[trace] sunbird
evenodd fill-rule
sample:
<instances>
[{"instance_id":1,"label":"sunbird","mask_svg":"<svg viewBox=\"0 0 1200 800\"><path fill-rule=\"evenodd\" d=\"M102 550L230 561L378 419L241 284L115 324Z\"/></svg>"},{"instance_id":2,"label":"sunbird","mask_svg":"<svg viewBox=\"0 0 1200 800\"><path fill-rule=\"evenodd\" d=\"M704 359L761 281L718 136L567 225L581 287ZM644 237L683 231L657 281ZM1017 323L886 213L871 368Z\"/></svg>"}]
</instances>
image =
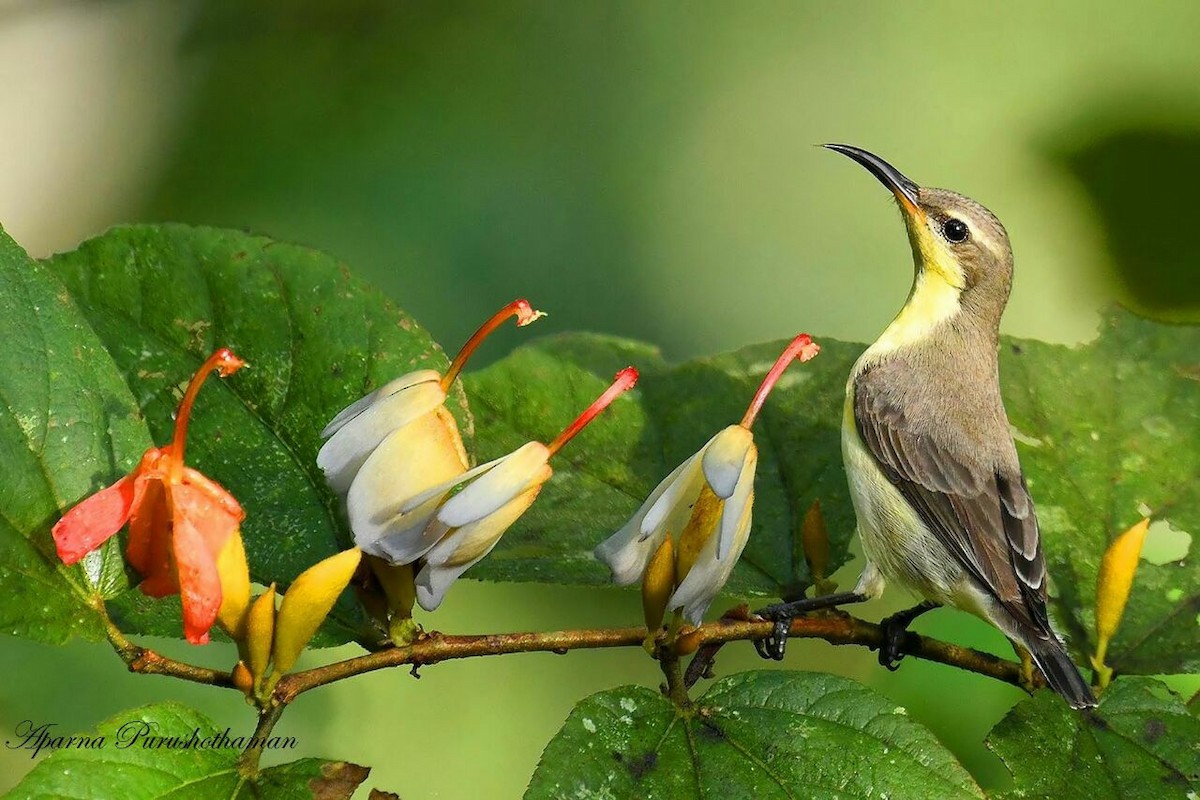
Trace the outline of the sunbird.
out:
<instances>
[{"instance_id":1,"label":"sunbird","mask_svg":"<svg viewBox=\"0 0 1200 800\"><path fill-rule=\"evenodd\" d=\"M790 616L811 608L878 597L891 580L925 599L920 605L883 620L885 641L879 662L894 670L908 626L920 614L945 604L982 617L1028 652L1051 688L1075 708L1096 706L1095 697L1049 622L1046 606L1047 573L1034 505L1021 469L1000 390L998 370L999 324L1013 284L1013 256L1007 232L995 215L975 201L949 190L920 187L877 155L849 145L826 144L865 167L894 194L902 212L915 262L914 282L906 303L892 322L856 362L848 379L842 426L843 459L867 563L853 592L773 606L764 614L777 621L774 634L758 648L766 656L781 658Z\"/></svg>"}]
</instances>

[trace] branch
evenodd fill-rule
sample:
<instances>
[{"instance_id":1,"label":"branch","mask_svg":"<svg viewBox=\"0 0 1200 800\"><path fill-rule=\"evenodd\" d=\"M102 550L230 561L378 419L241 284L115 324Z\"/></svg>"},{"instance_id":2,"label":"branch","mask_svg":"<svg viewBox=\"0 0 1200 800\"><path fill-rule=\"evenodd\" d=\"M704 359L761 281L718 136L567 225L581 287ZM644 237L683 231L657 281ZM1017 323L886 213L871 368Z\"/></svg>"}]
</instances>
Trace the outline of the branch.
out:
<instances>
[{"instance_id":1,"label":"branch","mask_svg":"<svg viewBox=\"0 0 1200 800\"><path fill-rule=\"evenodd\" d=\"M641 646L648 634L644 627L547 632L534 632L451 637L434 631L408 646L391 648L305 671L284 676L275 688L275 701L285 705L302 693L330 683L367 672L399 666L420 667L454 659L528 652L564 653L571 650L632 646ZM1029 688L1019 664L989 654L910 633L902 649L904 654L957 667L1024 688ZM852 644L877 649L883 642L883 631L878 625L841 613L797 617L789 631L792 638L818 638L837 645ZM707 623L682 634L681 638L698 647L735 641L760 639L770 635L774 622L737 618L737 611L718 621Z\"/></svg>"},{"instance_id":2,"label":"branch","mask_svg":"<svg viewBox=\"0 0 1200 800\"><path fill-rule=\"evenodd\" d=\"M252 779L257 775L262 754L266 746L271 732L286 708L286 704L274 704L260 710L257 724L248 744L239 759L238 765L239 773L246 779Z\"/></svg>"},{"instance_id":3,"label":"branch","mask_svg":"<svg viewBox=\"0 0 1200 800\"><path fill-rule=\"evenodd\" d=\"M131 671L135 673L165 675L197 683L223 687L234 687L230 673L187 664L164 656L156 652L133 643L105 616L106 638Z\"/></svg>"}]
</instances>

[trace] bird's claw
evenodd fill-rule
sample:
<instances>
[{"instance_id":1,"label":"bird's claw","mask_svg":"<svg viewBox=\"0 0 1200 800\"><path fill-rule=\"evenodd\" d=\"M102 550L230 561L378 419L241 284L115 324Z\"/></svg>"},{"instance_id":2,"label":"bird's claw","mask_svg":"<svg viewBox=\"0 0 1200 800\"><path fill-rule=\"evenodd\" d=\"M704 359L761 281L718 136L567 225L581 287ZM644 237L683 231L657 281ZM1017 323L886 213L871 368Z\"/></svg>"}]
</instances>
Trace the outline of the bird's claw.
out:
<instances>
[{"instance_id":1,"label":"bird's claw","mask_svg":"<svg viewBox=\"0 0 1200 800\"><path fill-rule=\"evenodd\" d=\"M896 671L906 654L905 647L910 634L908 627L916 617L935 607L933 603L925 602L916 607L892 615L881 620L882 641L878 653L878 662L890 671Z\"/></svg>"},{"instance_id":2,"label":"bird's claw","mask_svg":"<svg viewBox=\"0 0 1200 800\"><path fill-rule=\"evenodd\" d=\"M896 671L905 656L903 648L908 632L905 625L899 624L890 617L882 622L883 634L883 642L879 648L878 657L878 663L890 671Z\"/></svg>"},{"instance_id":3,"label":"bird's claw","mask_svg":"<svg viewBox=\"0 0 1200 800\"><path fill-rule=\"evenodd\" d=\"M782 661L785 654L792 618L788 617L774 619L773 631L768 636L754 641L755 649L762 658L778 661Z\"/></svg>"}]
</instances>

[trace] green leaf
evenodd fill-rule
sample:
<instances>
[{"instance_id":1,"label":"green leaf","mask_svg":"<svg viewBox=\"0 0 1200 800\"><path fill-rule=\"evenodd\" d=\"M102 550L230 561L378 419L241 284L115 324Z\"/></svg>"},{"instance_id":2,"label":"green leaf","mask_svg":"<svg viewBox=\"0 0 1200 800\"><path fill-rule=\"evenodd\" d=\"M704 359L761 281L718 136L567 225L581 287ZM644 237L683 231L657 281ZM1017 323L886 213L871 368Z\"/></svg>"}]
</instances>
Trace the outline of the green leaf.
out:
<instances>
[{"instance_id":1,"label":"green leaf","mask_svg":"<svg viewBox=\"0 0 1200 800\"><path fill-rule=\"evenodd\" d=\"M215 348L228 345L251 365L228 379L210 378L198 397L189 436L187 462L221 483L239 499L247 513L243 534L254 580L286 586L305 568L350 545L351 537L336 499L329 491L315 462L320 430L340 408L397 375L419 368L445 369L445 356L424 330L382 296L349 276L347 269L326 254L233 231L170 225L119 227L45 263L64 282L121 371L157 442L170 440L175 407L190 376ZM131 595L114 609L125 630L179 636L178 604ZM362 635L362 614L346 594L332 616L334 641ZM107 459L90 458L84 468L111 480L121 472Z\"/></svg>"},{"instance_id":2,"label":"green leaf","mask_svg":"<svg viewBox=\"0 0 1200 800\"><path fill-rule=\"evenodd\" d=\"M103 595L126 589L127 583L115 542L86 557L79 567L67 568L58 560L49 530L64 508L104 485L135 464L150 441L133 399L114 364L63 287L46 268L31 259L0 230L0 429L0 459L4 476L0 484L0 631L56 643L77 635L95 639L104 636L100 617L86 600L93 593L87 575Z\"/></svg>"},{"instance_id":3,"label":"green leaf","mask_svg":"<svg viewBox=\"0 0 1200 800\"><path fill-rule=\"evenodd\" d=\"M759 344L731 353L671 366L648 345L606 337L582 334L538 340L482 371L467 375L467 387L477 425L476 443L481 458L492 458L531 440L549 441L603 390L618 369L632 363L642 372L636 389L618 401L553 460L554 474L535 504L470 576L501 580L602 584L608 582L608 570L591 556L592 548L623 524L660 480L722 428L740 420L757 386L787 342ZM831 534L831 569L844 562L855 521L841 464L840 425L846 376L862 347L823 338L821 355L810 363L792 366L773 392L754 427L759 456L752 534L728 587L731 592L762 595L797 595L812 582L800 545L800 527L809 505L820 498Z\"/></svg>"},{"instance_id":4,"label":"green leaf","mask_svg":"<svg viewBox=\"0 0 1200 800\"><path fill-rule=\"evenodd\" d=\"M1006 764L1014 777L1013 788L996 796L1007 798L1046 797L1087 800L1169 800L1192 800L1200 786L1200 721L1188 713L1181 699L1159 682L1144 678L1126 677L1113 682L1103 695L1095 712L1075 712L1047 690L1021 702L990 733L986 743Z\"/></svg>"},{"instance_id":5,"label":"green leaf","mask_svg":"<svg viewBox=\"0 0 1200 800\"><path fill-rule=\"evenodd\" d=\"M975 798L983 796L970 776L928 730L907 717L905 710L871 690L845 678L817 673L755 670L719 680L689 709L681 710L656 691L630 685L596 694L578 704L545 750L525 796L527 800L584 797L722 798L726 800L789 798L889 798L893 800Z\"/></svg>"},{"instance_id":6,"label":"green leaf","mask_svg":"<svg viewBox=\"0 0 1200 800\"><path fill-rule=\"evenodd\" d=\"M11 800L29 800L66 797L100 800L250 800L263 797L299 800L348 798L370 771L357 765L309 758L264 770L251 781L238 772L238 760L250 735L219 729L199 712L177 703L161 703L123 712L101 723L95 730L71 737L55 728L18 727L16 740L9 739L9 747L20 746L34 756L40 743L43 752L50 751L7 796ZM268 749L291 749L296 740L273 734L266 742Z\"/></svg>"},{"instance_id":7,"label":"green leaf","mask_svg":"<svg viewBox=\"0 0 1200 800\"><path fill-rule=\"evenodd\" d=\"M1200 565L1194 537L1200 536L1200 336L1200 327L1154 323L1120 309L1105 314L1097 341L1073 348L1008 338L1002 346L1001 369L1010 421L1018 432L1018 447L1037 508L1053 588L1052 601L1058 622L1079 648L1094 652L1094 607L1099 562L1110 541L1144 516L1152 514L1163 533L1168 525L1192 533L1191 555L1159 564L1141 560L1121 626L1108 651L1108 662L1116 671L1153 674L1200 672ZM1153 530L1146 551L1157 547Z\"/></svg>"}]
</instances>

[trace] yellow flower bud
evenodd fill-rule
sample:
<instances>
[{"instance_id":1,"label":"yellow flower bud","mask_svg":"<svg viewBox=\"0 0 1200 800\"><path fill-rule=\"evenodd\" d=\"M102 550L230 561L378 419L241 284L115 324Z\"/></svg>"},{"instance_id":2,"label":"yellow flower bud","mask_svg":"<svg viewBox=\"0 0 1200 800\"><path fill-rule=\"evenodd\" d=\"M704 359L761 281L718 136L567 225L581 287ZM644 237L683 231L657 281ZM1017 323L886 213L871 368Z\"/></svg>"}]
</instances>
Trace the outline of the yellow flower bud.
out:
<instances>
[{"instance_id":1,"label":"yellow flower bud","mask_svg":"<svg viewBox=\"0 0 1200 800\"><path fill-rule=\"evenodd\" d=\"M217 565L222 591L222 603L218 613L217 622L230 637L239 642L244 638L243 626L245 614L250 602L250 579L243 541L239 530L235 530L228 538L218 556Z\"/></svg>"},{"instance_id":2,"label":"yellow flower bud","mask_svg":"<svg viewBox=\"0 0 1200 800\"><path fill-rule=\"evenodd\" d=\"M254 684L254 680L249 670L244 662L239 660L232 671L231 677L234 687L241 691L248 697L253 697Z\"/></svg>"},{"instance_id":3,"label":"yellow flower bud","mask_svg":"<svg viewBox=\"0 0 1200 800\"><path fill-rule=\"evenodd\" d=\"M273 650L273 660L276 673L285 674L292 668L300 654L316 632L351 579L361 560L361 551L355 547L322 561L306 570L294 581L285 594L278 613Z\"/></svg>"},{"instance_id":4,"label":"yellow flower bud","mask_svg":"<svg viewBox=\"0 0 1200 800\"><path fill-rule=\"evenodd\" d=\"M365 560L376 577L386 596L391 617L410 618L416 599L416 591L414 581L413 564L393 565L375 556L366 555Z\"/></svg>"},{"instance_id":5,"label":"yellow flower bud","mask_svg":"<svg viewBox=\"0 0 1200 800\"><path fill-rule=\"evenodd\" d=\"M245 621L246 657L247 665L255 682L260 682L266 674L270 659L275 625L275 599L276 593L275 584L272 585L250 605Z\"/></svg>"},{"instance_id":6,"label":"yellow flower bud","mask_svg":"<svg viewBox=\"0 0 1200 800\"><path fill-rule=\"evenodd\" d=\"M644 617L649 635L653 636L661 626L664 618L667 603L676 586L676 568L673 539L668 535L664 539L648 563L643 579L642 594Z\"/></svg>"},{"instance_id":7,"label":"yellow flower bud","mask_svg":"<svg viewBox=\"0 0 1200 800\"><path fill-rule=\"evenodd\" d=\"M1125 609L1150 522L1149 518L1145 518L1117 537L1109 546L1103 556L1097 581L1096 618L1097 650L1091 661L1099 674L1101 687L1106 686L1111 677L1111 671L1104 662L1109 642L1117 630Z\"/></svg>"}]
</instances>

